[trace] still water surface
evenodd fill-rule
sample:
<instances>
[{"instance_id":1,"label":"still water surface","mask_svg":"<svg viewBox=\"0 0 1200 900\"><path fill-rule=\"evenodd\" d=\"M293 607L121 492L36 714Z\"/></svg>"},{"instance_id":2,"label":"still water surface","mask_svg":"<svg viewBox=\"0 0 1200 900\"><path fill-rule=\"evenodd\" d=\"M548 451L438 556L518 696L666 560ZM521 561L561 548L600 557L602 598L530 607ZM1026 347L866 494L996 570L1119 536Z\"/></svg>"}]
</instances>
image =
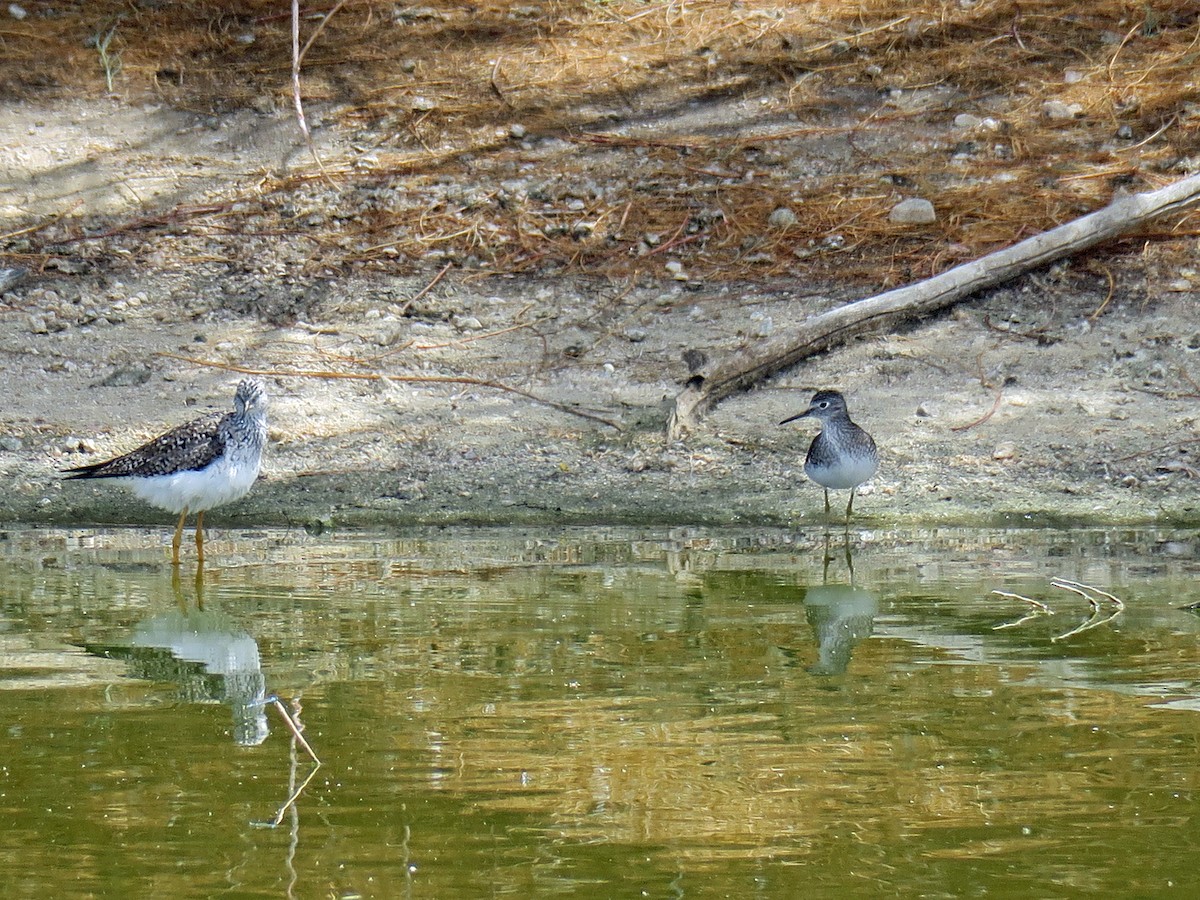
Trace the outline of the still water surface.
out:
<instances>
[{"instance_id":1,"label":"still water surface","mask_svg":"<svg viewBox=\"0 0 1200 900\"><path fill-rule=\"evenodd\" d=\"M301 532L215 532L204 572L188 559L174 579L157 531L13 530L0 534L0 881L6 897L157 896L431 897L712 897L1196 895L1200 832L1200 614L1179 608L1200 601L1200 545L1193 534L1142 531L989 531L835 532L634 530L461 531L310 537ZM320 768L293 741L271 695L296 706ZM1122 613L1097 593L1098 605L1049 581L1056 576L1098 587L1125 601ZM1053 616L1019 599L991 594L998 589L1046 602Z\"/></svg>"}]
</instances>

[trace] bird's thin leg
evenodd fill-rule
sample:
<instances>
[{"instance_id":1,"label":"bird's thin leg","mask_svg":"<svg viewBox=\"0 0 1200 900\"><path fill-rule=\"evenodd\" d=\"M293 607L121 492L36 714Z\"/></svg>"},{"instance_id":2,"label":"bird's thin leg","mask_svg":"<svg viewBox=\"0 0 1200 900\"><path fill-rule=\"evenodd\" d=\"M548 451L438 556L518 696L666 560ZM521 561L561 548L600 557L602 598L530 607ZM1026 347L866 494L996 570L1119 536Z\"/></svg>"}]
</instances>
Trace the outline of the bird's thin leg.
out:
<instances>
[{"instance_id":1,"label":"bird's thin leg","mask_svg":"<svg viewBox=\"0 0 1200 900\"><path fill-rule=\"evenodd\" d=\"M846 512L847 522L849 521L851 514L852 510L852 506L855 493L855 490L852 488L851 490Z\"/></svg>"},{"instance_id":2,"label":"bird's thin leg","mask_svg":"<svg viewBox=\"0 0 1200 900\"><path fill-rule=\"evenodd\" d=\"M197 551L198 564L202 565L204 561L203 517L205 512L202 510L197 515L197 519L195 533L195 540Z\"/></svg>"},{"instance_id":3,"label":"bird's thin leg","mask_svg":"<svg viewBox=\"0 0 1200 900\"><path fill-rule=\"evenodd\" d=\"M183 529L186 517L189 510L185 507L182 511L179 518L172 543L173 551L173 565L178 566L180 562L179 555Z\"/></svg>"},{"instance_id":4,"label":"bird's thin leg","mask_svg":"<svg viewBox=\"0 0 1200 900\"><path fill-rule=\"evenodd\" d=\"M827 516L831 509L829 497L829 493L828 488L824 488L825 504L825 512Z\"/></svg>"}]
</instances>

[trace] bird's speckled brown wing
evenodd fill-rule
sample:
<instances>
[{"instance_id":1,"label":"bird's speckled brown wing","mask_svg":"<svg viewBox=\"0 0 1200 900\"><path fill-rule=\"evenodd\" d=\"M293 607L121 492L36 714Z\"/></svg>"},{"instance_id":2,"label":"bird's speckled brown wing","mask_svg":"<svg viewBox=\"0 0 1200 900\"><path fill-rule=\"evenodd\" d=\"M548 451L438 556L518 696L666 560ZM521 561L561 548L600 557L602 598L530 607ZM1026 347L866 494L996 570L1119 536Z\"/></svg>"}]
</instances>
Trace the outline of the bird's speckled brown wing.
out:
<instances>
[{"instance_id":1,"label":"bird's speckled brown wing","mask_svg":"<svg viewBox=\"0 0 1200 900\"><path fill-rule=\"evenodd\" d=\"M224 448L221 425L223 419L233 414L212 413L175 428L128 453L107 461L68 469L67 478L149 477L203 469L221 454Z\"/></svg>"}]
</instances>

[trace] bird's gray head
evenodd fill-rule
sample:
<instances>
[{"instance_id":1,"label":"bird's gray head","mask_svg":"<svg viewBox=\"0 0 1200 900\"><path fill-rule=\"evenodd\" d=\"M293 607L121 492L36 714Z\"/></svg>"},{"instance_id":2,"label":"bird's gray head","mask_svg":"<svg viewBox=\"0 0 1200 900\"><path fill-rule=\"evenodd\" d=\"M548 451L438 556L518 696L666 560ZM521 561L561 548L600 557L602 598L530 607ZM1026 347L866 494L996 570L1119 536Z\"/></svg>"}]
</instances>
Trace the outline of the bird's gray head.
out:
<instances>
[{"instance_id":1,"label":"bird's gray head","mask_svg":"<svg viewBox=\"0 0 1200 900\"><path fill-rule=\"evenodd\" d=\"M781 425L805 417L812 416L824 422L842 415L847 415L847 407L844 397L840 392L832 390L824 390L816 392L811 400L807 410L787 418L780 422Z\"/></svg>"},{"instance_id":2,"label":"bird's gray head","mask_svg":"<svg viewBox=\"0 0 1200 900\"><path fill-rule=\"evenodd\" d=\"M239 382L234 400L235 412L240 415L262 415L266 413L267 399L265 388L261 381L250 377Z\"/></svg>"}]
</instances>

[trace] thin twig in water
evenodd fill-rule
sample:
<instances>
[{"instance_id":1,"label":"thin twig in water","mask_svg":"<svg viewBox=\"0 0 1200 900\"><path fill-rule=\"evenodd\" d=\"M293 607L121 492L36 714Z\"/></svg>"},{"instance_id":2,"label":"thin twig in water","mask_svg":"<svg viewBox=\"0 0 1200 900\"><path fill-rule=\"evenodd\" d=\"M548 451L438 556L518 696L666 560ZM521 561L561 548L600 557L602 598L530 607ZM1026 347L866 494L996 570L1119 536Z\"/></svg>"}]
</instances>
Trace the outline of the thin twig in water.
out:
<instances>
[{"instance_id":1,"label":"thin twig in water","mask_svg":"<svg viewBox=\"0 0 1200 900\"><path fill-rule=\"evenodd\" d=\"M1059 577L1055 577L1050 582L1051 586L1072 592L1087 600L1091 609L1089 617L1077 627L1051 638L1051 642L1058 642L1110 622L1123 612L1125 608L1124 602L1114 595L1099 588ZM994 590L993 594L1027 603L1032 607L1031 612L1017 621L994 626L992 630L1001 630L1016 627L1042 615L1054 615L1053 609L1041 601L1011 592ZM1111 611L1105 614L1102 600L1111 605Z\"/></svg>"},{"instance_id":2,"label":"thin twig in water","mask_svg":"<svg viewBox=\"0 0 1200 900\"><path fill-rule=\"evenodd\" d=\"M283 718L287 727L300 746L306 751L316 765L320 766L321 762L308 742L303 736L300 727L278 697L272 696L270 700Z\"/></svg>"},{"instance_id":3,"label":"thin twig in water","mask_svg":"<svg viewBox=\"0 0 1200 900\"><path fill-rule=\"evenodd\" d=\"M283 803L272 820L268 822L259 822L251 823L258 827L271 828L278 827L288 810L292 808L320 768L319 764L313 767L309 774L304 780Z\"/></svg>"},{"instance_id":4,"label":"thin twig in water","mask_svg":"<svg viewBox=\"0 0 1200 900\"><path fill-rule=\"evenodd\" d=\"M290 795L279 808L272 820L252 823L255 827L272 828L278 827L289 809L293 808L295 804L322 765L312 748L302 734L303 727L298 723L299 709L299 700L292 701L297 715L291 715L277 695L270 695L255 705L273 705L282 717L293 739L290 751L291 765L291 774L289 781L294 784L297 745L303 748L314 764L312 769L302 783L292 791Z\"/></svg>"},{"instance_id":5,"label":"thin twig in water","mask_svg":"<svg viewBox=\"0 0 1200 900\"><path fill-rule=\"evenodd\" d=\"M1123 612L1125 608L1124 602L1114 595L1096 587L1061 578L1054 578L1051 582L1052 586L1072 592L1086 599L1092 610L1089 618L1072 630L1052 638L1052 642L1058 642L1088 630L1110 622ZM1097 594L1112 604L1112 611L1105 616L1102 612L1102 603L1092 594Z\"/></svg>"},{"instance_id":6,"label":"thin twig in water","mask_svg":"<svg viewBox=\"0 0 1200 900\"><path fill-rule=\"evenodd\" d=\"M994 589L991 593L1000 596L1021 601L1028 604L1032 607L1030 612L1016 621L993 626L993 630L1000 630L1017 627L1031 620L1043 615L1054 615L1053 609L1041 601L1018 594Z\"/></svg>"},{"instance_id":7,"label":"thin twig in water","mask_svg":"<svg viewBox=\"0 0 1200 900\"><path fill-rule=\"evenodd\" d=\"M1124 610L1125 606L1124 602L1114 595L1096 587L1062 578L1057 577L1051 580L1051 585L1057 587L1069 590L1082 595L1095 605L1099 605L1097 600L1083 592L1088 591L1098 594L1118 608L1118 610Z\"/></svg>"}]
</instances>

